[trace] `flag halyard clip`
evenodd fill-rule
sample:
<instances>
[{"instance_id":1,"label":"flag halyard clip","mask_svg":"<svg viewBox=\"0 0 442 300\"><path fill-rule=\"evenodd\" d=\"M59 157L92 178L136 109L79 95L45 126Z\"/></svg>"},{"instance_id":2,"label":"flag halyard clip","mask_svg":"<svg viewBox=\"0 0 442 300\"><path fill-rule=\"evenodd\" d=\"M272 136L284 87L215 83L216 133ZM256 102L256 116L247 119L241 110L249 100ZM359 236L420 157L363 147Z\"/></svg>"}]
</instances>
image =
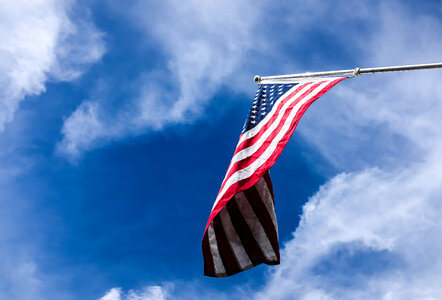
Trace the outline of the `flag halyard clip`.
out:
<instances>
[{"instance_id":1,"label":"flag halyard clip","mask_svg":"<svg viewBox=\"0 0 442 300\"><path fill-rule=\"evenodd\" d=\"M361 69L357 67L357 68L354 69L352 78L359 77L357 76L361 75L360 71Z\"/></svg>"}]
</instances>

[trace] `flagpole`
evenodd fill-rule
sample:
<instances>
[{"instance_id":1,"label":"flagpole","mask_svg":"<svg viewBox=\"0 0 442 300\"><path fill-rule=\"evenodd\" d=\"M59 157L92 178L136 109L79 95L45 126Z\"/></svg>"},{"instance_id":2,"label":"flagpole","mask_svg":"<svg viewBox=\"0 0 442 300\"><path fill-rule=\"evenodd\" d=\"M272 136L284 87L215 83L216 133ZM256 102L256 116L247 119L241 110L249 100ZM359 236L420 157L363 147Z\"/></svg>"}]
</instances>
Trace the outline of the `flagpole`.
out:
<instances>
[{"instance_id":1,"label":"flagpole","mask_svg":"<svg viewBox=\"0 0 442 300\"><path fill-rule=\"evenodd\" d=\"M357 68L353 69L332 71L318 72L310 72L294 74L285 75L267 76L260 76L256 75L254 78L254 81L259 84L266 83L288 83L292 81L296 81L296 79L316 77L331 76L348 76L350 75L354 77L358 76L362 74L374 73L387 72L404 71L417 70L429 69L442 68L442 63L433 63L429 64L421 64L415 65L395 66L386 67L370 68Z\"/></svg>"}]
</instances>

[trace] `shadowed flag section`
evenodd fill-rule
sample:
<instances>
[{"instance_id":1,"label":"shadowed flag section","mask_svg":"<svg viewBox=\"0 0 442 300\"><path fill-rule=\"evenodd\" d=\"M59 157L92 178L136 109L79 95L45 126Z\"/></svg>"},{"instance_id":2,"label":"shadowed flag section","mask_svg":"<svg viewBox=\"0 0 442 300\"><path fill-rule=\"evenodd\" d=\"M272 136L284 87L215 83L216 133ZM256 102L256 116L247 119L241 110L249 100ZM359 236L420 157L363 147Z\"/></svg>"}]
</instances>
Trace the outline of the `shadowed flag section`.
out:
<instances>
[{"instance_id":1,"label":"shadowed flag section","mask_svg":"<svg viewBox=\"0 0 442 300\"><path fill-rule=\"evenodd\" d=\"M226 277L248 269L262 263L273 265L279 264L280 260L277 225L274 207L274 199L272 183L270 178L269 171L281 153L294 131L301 117L310 105L335 85L347 77L333 77L335 78L302 80L296 83L284 84L268 84L260 85L254 99L234 154L212 209L205 231L202 242L205 275L215 277Z\"/></svg>"}]
</instances>

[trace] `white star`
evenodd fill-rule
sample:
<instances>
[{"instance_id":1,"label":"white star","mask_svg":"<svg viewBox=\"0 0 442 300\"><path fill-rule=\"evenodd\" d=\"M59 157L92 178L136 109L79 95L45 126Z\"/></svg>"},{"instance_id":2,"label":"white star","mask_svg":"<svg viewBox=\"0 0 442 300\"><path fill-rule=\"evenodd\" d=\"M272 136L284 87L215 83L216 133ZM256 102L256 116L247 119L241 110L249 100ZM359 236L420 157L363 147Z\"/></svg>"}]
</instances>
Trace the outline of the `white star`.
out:
<instances>
[{"instance_id":1,"label":"white star","mask_svg":"<svg viewBox=\"0 0 442 300\"><path fill-rule=\"evenodd\" d=\"M254 124L257 122L253 120L252 119L251 123Z\"/></svg>"},{"instance_id":2,"label":"white star","mask_svg":"<svg viewBox=\"0 0 442 300\"><path fill-rule=\"evenodd\" d=\"M267 113L264 112L260 114L262 115L263 116Z\"/></svg>"},{"instance_id":3,"label":"white star","mask_svg":"<svg viewBox=\"0 0 442 300\"><path fill-rule=\"evenodd\" d=\"M252 109L252 113L254 114L258 111L253 110Z\"/></svg>"}]
</instances>

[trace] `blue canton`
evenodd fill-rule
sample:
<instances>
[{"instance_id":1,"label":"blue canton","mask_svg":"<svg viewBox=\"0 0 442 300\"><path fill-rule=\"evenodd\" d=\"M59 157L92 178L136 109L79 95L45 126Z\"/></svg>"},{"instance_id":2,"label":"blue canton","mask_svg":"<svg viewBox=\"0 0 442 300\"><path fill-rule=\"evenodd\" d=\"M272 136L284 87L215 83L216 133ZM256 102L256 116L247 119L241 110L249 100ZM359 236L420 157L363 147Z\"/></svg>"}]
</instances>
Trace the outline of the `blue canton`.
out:
<instances>
[{"instance_id":1,"label":"blue canton","mask_svg":"<svg viewBox=\"0 0 442 300\"><path fill-rule=\"evenodd\" d=\"M242 133L243 133L255 127L272 109L277 100L290 89L297 84L286 84L274 85L268 84L260 85L253 101L247 118L243 128Z\"/></svg>"}]
</instances>

